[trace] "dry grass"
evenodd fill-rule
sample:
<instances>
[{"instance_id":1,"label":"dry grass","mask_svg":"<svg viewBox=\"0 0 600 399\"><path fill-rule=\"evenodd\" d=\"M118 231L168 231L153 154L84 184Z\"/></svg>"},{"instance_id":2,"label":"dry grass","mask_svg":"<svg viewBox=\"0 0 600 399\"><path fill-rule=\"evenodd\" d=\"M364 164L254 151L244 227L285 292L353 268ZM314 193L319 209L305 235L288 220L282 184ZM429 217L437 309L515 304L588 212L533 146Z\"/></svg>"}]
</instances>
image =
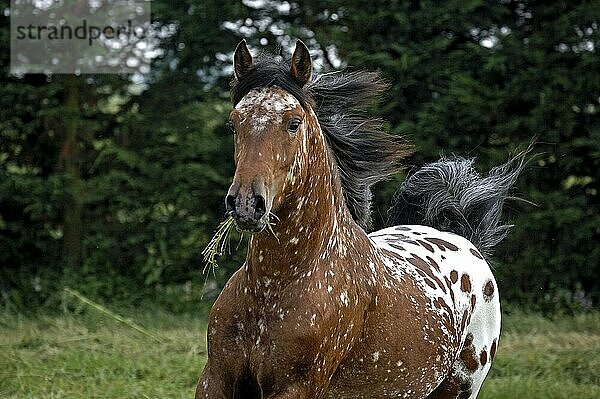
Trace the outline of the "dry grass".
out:
<instances>
[{"instance_id":1,"label":"dry grass","mask_svg":"<svg viewBox=\"0 0 600 399\"><path fill-rule=\"evenodd\" d=\"M210 272L214 273L214 270L217 266L217 259L225 254L230 248L230 234L234 226L234 221L233 217L229 216L224 220L222 221L211 239L202 253L205 264L204 273L208 275Z\"/></svg>"}]
</instances>

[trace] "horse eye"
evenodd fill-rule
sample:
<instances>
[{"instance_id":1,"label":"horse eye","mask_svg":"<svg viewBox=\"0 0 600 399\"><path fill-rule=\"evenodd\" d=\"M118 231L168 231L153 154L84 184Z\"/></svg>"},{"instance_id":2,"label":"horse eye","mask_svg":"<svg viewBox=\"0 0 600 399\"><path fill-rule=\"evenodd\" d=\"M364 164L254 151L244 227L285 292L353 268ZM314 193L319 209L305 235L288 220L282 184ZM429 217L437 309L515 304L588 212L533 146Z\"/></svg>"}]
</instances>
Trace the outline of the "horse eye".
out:
<instances>
[{"instance_id":1,"label":"horse eye","mask_svg":"<svg viewBox=\"0 0 600 399\"><path fill-rule=\"evenodd\" d=\"M228 131L232 134L235 134L235 127L234 123L230 120L226 123Z\"/></svg>"},{"instance_id":2,"label":"horse eye","mask_svg":"<svg viewBox=\"0 0 600 399\"><path fill-rule=\"evenodd\" d=\"M291 134L295 134L300 126L301 124L301 120L297 119L293 119L293 120L289 122L288 127L288 132Z\"/></svg>"}]
</instances>

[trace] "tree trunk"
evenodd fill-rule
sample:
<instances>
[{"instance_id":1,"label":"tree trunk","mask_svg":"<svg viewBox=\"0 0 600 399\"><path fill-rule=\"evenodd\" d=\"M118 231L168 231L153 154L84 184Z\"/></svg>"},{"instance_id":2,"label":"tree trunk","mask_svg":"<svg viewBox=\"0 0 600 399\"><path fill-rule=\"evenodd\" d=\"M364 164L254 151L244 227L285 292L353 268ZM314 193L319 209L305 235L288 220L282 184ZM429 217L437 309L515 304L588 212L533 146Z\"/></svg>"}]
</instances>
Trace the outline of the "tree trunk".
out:
<instances>
[{"instance_id":1,"label":"tree trunk","mask_svg":"<svg viewBox=\"0 0 600 399\"><path fill-rule=\"evenodd\" d=\"M78 77L68 75L67 79L64 109L64 130L63 141L60 154L60 164L65 176L65 189L63 205L63 257L65 261L65 266L70 270L76 270L81 266L83 226L82 222L83 200L83 184L80 171L80 157L77 136L80 118Z\"/></svg>"}]
</instances>

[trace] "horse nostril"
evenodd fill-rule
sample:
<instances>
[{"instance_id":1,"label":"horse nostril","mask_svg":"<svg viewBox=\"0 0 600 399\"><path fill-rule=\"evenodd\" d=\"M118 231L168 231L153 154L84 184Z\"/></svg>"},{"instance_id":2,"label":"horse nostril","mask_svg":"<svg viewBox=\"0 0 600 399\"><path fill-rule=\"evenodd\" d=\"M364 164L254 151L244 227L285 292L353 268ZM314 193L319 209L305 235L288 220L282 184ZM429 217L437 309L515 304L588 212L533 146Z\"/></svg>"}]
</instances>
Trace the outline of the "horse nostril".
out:
<instances>
[{"instance_id":1,"label":"horse nostril","mask_svg":"<svg viewBox=\"0 0 600 399\"><path fill-rule=\"evenodd\" d=\"M260 195L256 195L255 202L255 216L257 220L261 218L266 212L266 203L264 197Z\"/></svg>"},{"instance_id":2,"label":"horse nostril","mask_svg":"<svg viewBox=\"0 0 600 399\"><path fill-rule=\"evenodd\" d=\"M236 197L232 195L227 195L226 198L226 208L227 214L230 214L235 212L236 202Z\"/></svg>"}]
</instances>

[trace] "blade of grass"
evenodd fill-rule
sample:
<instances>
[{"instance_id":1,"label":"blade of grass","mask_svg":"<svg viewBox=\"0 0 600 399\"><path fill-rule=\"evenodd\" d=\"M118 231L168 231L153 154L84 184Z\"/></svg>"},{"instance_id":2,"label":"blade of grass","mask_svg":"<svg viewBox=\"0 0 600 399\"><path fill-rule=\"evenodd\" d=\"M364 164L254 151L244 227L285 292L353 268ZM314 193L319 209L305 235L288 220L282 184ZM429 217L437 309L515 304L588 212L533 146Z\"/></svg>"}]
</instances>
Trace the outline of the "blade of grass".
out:
<instances>
[{"instance_id":1,"label":"blade of grass","mask_svg":"<svg viewBox=\"0 0 600 399\"><path fill-rule=\"evenodd\" d=\"M129 327L151 338L157 342L162 343L164 342L164 340L148 331L131 320L125 318L113 312L101 305L97 303L86 297L80 293L68 287L64 287L64 292L74 297L83 303L100 312L119 322L124 324Z\"/></svg>"}]
</instances>

